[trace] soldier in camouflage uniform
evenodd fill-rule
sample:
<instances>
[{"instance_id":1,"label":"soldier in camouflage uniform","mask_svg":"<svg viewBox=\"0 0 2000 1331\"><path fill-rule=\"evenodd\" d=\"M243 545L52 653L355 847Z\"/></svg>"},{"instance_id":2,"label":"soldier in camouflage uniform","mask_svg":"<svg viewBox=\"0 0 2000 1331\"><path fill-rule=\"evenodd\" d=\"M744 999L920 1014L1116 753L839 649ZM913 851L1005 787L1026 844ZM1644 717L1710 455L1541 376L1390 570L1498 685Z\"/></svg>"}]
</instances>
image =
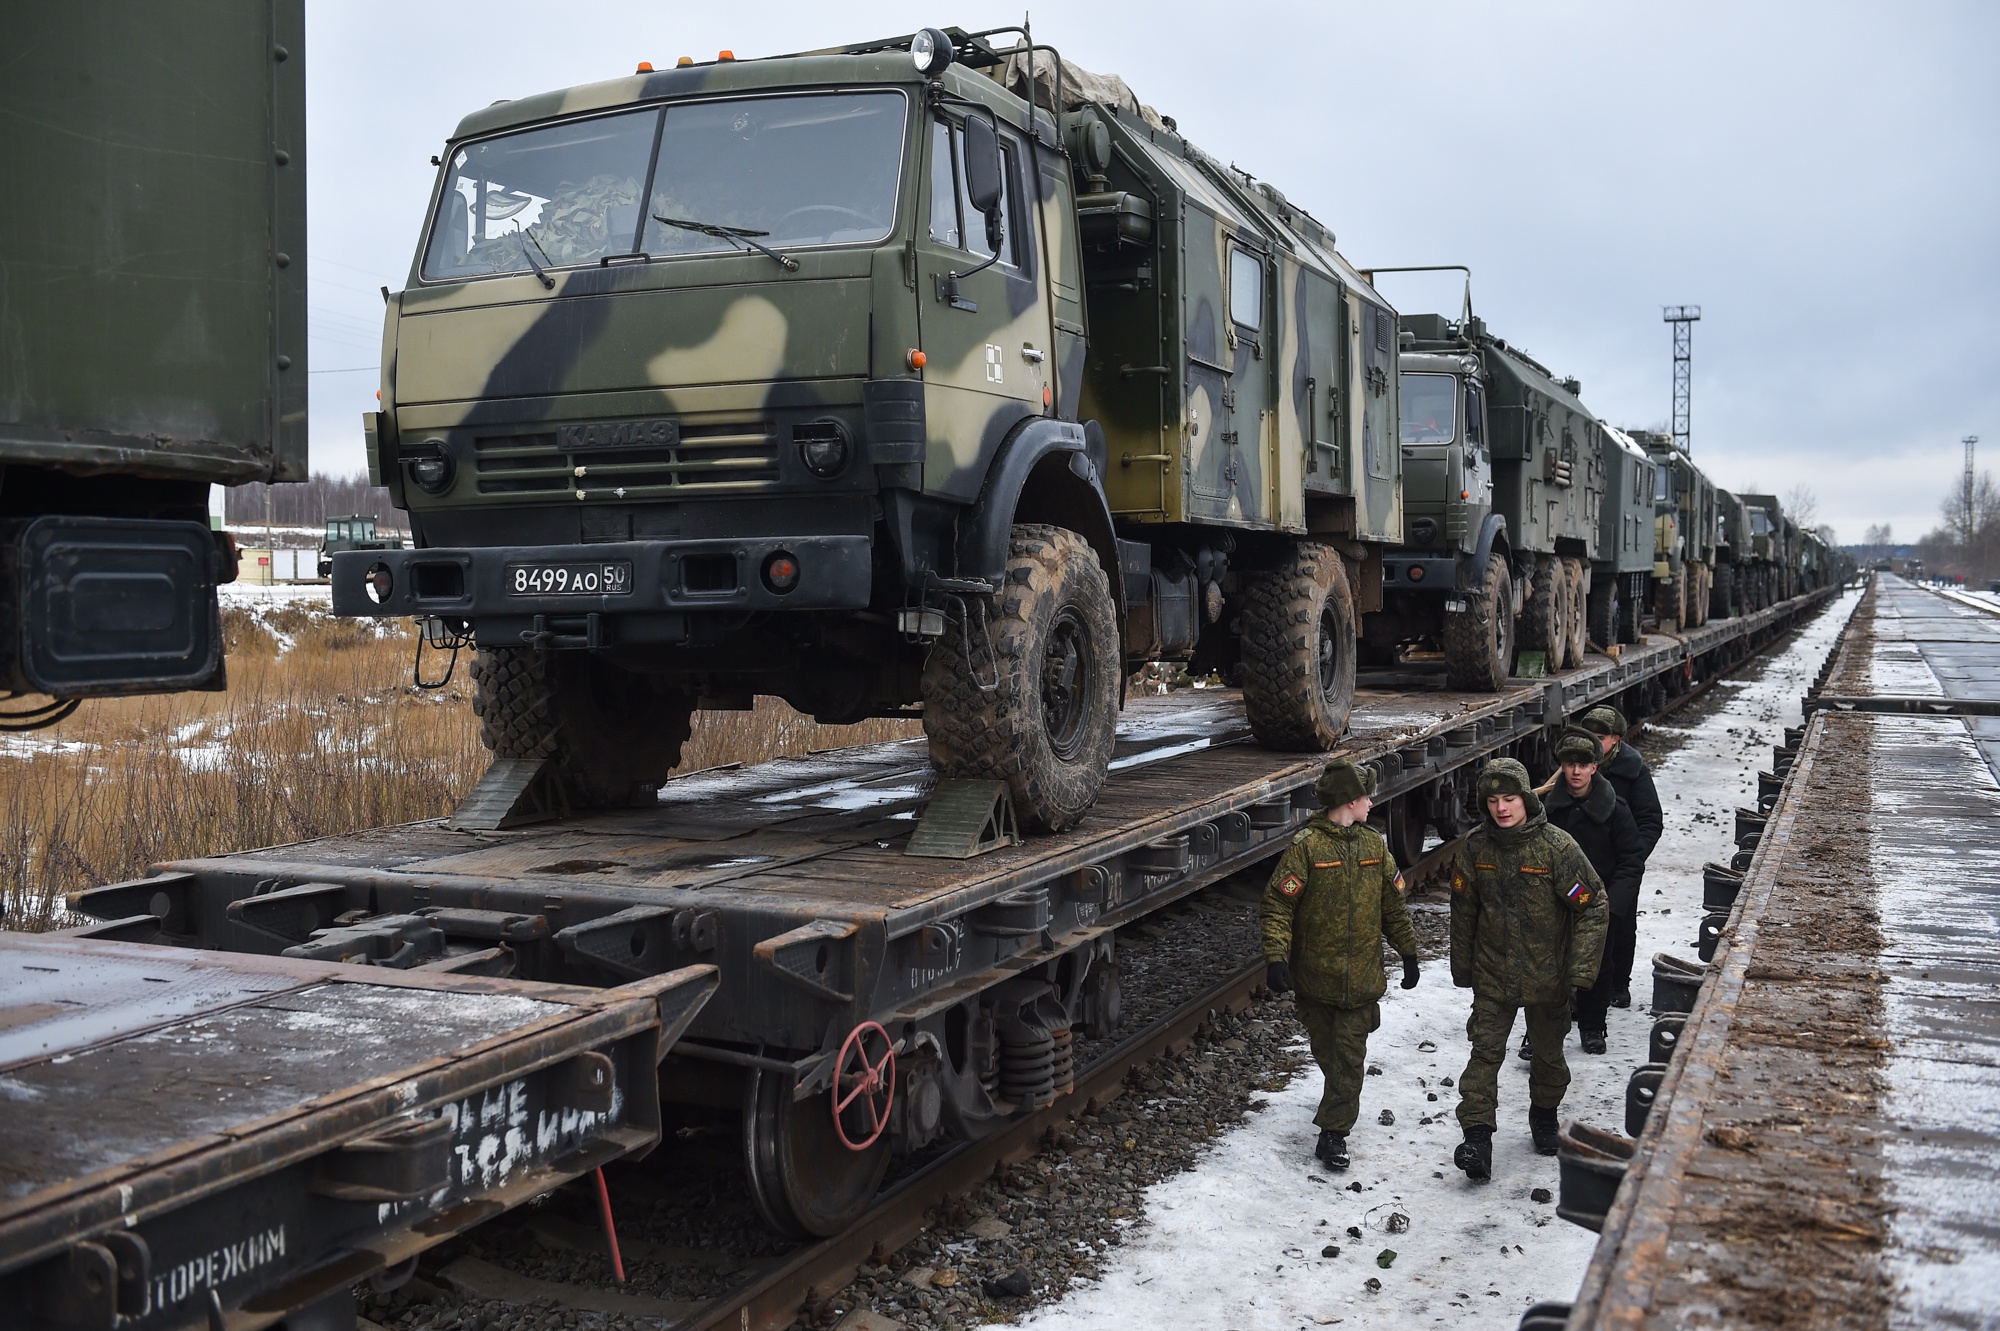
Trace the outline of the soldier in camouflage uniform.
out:
<instances>
[{"instance_id":1,"label":"soldier in camouflage uniform","mask_svg":"<svg viewBox=\"0 0 2000 1331\"><path fill-rule=\"evenodd\" d=\"M1498 1075L1517 1010L1524 1010L1535 1052L1530 1069L1530 1125L1537 1151L1553 1155L1557 1146L1557 1110L1570 1079L1563 1053L1572 990L1590 987L1598 971L1607 926L1603 884L1574 839L1549 824L1525 767L1511 759L1496 759L1483 768L1477 786L1487 820L1469 836L1452 863L1451 967L1454 985L1475 990L1467 1031L1473 1050L1460 1082L1459 1120L1465 1136L1454 1162L1475 1181L1491 1176L1491 1138L1496 1126Z\"/></svg>"},{"instance_id":2,"label":"soldier in camouflage uniform","mask_svg":"<svg viewBox=\"0 0 2000 1331\"><path fill-rule=\"evenodd\" d=\"M1384 935L1402 956L1404 989L1415 987L1419 974L1417 939L1403 898L1405 883L1382 835L1366 824L1375 785L1375 771L1340 758L1327 766L1315 789L1324 808L1298 833L1280 859L1264 896L1260 916L1269 987L1278 994L1297 987L1296 1009L1324 1078L1324 1090L1315 1121L1322 1130L1314 1153L1334 1170L1347 1168L1346 1138L1358 1116L1368 1035L1380 1025L1379 1001L1387 990L1379 946Z\"/></svg>"}]
</instances>

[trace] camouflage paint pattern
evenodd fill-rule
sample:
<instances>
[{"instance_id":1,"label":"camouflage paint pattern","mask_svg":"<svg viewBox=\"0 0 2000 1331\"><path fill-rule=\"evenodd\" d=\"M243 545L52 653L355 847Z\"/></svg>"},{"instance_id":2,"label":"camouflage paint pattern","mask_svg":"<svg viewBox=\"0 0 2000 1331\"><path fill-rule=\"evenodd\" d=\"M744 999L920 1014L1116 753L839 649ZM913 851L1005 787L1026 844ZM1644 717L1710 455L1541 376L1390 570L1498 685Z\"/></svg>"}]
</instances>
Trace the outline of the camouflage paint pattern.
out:
<instances>
[{"instance_id":1,"label":"camouflage paint pattern","mask_svg":"<svg viewBox=\"0 0 2000 1331\"><path fill-rule=\"evenodd\" d=\"M1123 520L1346 535L1364 541L1398 540L1401 531L1394 312L1332 248L1332 235L1273 188L1214 161L1173 131L1110 107L1092 106L1071 114L1073 136L1101 124L1112 146L1112 158L1090 197L1100 211L1086 240L1092 339L1080 410L1103 426L1110 449L1107 488L1114 513Z\"/></svg>"}]
</instances>

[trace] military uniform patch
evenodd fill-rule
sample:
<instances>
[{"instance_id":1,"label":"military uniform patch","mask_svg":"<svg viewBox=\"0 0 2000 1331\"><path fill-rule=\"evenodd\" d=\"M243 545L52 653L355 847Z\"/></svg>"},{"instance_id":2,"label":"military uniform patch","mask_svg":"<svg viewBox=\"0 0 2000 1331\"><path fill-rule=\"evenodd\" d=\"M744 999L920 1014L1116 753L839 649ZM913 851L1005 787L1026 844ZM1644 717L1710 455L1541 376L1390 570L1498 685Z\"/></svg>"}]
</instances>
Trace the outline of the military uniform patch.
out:
<instances>
[{"instance_id":1,"label":"military uniform patch","mask_svg":"<svg viewBox=\"0 0 2000 1331\"><path fill-rule=\"evenodd\" d=\"M1393 885L1396 891L1400 894L1406 893L1406 886L1404 877L1402 873L1398 872L1395 877Z\"/></svg>"},{"instance_id":2,"label":"military uniform patch","mask_svg":"<svg viewBox=\"0 0 2000 1331\"><path fill-rule=\"evenodd\" d=\"M1342 866L1342 861L1338 859L1326 861L1314 861L1313 868L1318 869L1337 868Z\"/></svg>"},{"instance_id":3,"label":"military uniform patch","mask_svg":"<svg viewBox=\"0 0 2000 1331\"><path fill-rule=\"evenodd\" d=\"M1580 882L1575 882L1566 893L1567 899L1578 906L1587 906L1592 898L1591 890Z\"/></svg>"},{"instance_id":4,"label":"military uniform patch","mask_svg":"<svg viewBox=\"0 0 2000 1331\"><path fill-rule=\"evenodd\" d=\"M1359 865L1363 867L1370 867L1382 865L1382 858L1377 857L1375 858L1364 858L1359 861Z\"/></svg>"},{"instance_id":5,"label":"military uniform patch","mask_svg":"<svg viewBox=\"0 0 2000 1331\"><path fill-rule=\"evenodd\" d=\"M1498 864L1478 862L1474 864L1477 870L1498 872L1499 868Z\"/></svg>"},{"instance_id":6,"label":"military uniform patch","mask_svg":"<svg viewBox=\"0 0 2000 1331\"><path fill-rule=\"evenodd\" d=\"M1521 865L1518 871L1523 874L1535 876L1548 876L1552 872L1551 868L1526 865Z\"/></svg>"},{"instance_id":7,"label":"military uniform patch","mask_svg":"<svg viewBox=\"0 0 2000 1331\"><path fill-rule=\"evenodd\" d=\"M1296 896L1302 889L1305 882L1295 874L1288 874L1277 884L1279 892L1288 897Z\"/></svg>"},{"instance_id":8,"label":"military uniform patch","mask_svg":"<svg viewBox=\"0 0 2000 1331\"><path fill-rule=\"evenodd\" d=\"M1468 884L1468 880L1462 871L1454 868L1451 878L1451 888L1454 893L1462 893Z\"/></svg>"}]
</instances>

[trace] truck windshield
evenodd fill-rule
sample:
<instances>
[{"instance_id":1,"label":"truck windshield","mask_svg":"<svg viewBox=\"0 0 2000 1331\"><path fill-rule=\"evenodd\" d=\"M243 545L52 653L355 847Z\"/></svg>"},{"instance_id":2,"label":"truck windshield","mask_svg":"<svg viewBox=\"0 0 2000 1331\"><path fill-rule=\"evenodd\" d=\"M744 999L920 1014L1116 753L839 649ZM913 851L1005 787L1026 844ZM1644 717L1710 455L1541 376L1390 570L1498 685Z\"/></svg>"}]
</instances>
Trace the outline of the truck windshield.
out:
<instances>
[{"instance_id":1,"label":"truck windshield","mask_svg":"<svg viewBox=\"0 0 2000 1331\"><path fill-rule=\"evenodd\" d=\"M446 280L531 269L595 264L606 256L740 252L743 246L719 236L658 223L654 214L743 230L775 249L871 242L887 237L893 225L907 112L902 92L884 91L755 97L674 105L531 129L466 145L456 150L428 240L422 271L425 278Z\"/></svg>"},{"instance_id":2,"label":"truck windshield","mask_svg":"<svg viewBox=\"0 0 2000 1331\"><path fill-rule=\"evenodd\" d=\"M1444 374L1421 373L1401 375L1401 412L1400 435L1402 444L1450 443L1455 431L1457 389L1455 377Z\"/></svg>"}]
</instances>

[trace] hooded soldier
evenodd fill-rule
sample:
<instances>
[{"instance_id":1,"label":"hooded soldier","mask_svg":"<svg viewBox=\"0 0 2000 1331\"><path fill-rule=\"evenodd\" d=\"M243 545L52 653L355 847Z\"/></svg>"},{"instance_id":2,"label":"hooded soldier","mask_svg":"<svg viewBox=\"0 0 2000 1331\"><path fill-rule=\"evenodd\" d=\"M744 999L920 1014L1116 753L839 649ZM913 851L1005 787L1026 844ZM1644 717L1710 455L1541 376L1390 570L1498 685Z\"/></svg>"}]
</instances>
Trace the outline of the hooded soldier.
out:
<instances>
[{"instance_id":1,"label":"hooded soldier","mask_svg":"<svg viewBox=\"0 0 2000 1331\"><path fill-rule=\"evenodd\" d=\"M1573 838L1551 825L1524 766L1511 759L1496 759L1483 767L1476 786L1486 816L1454 857L1451 872L1451 966L1454 985L1475 991L1467 1031L1473 1049L1460 1081L1459 1120L1465 1136L1454 1161L1473 1180L1490 1178L1493 1134L1497 1124L1498 1074L1517 1010L1524 1013L1532 1043L1529 1123L1537 1151L1551 1155L1557 1150L1558 1108L1570 1079L1563 1053L1572 990L1589 987L1597 975L1605 930L1606 907L1602 882Z\"/></svg>"},{"instance_id":2,"label":"hooded soldier","mask_svg":"<svg viewBox=\"0 0 2000 1331\"><path fill-rule=\"evenodd\" d=\"M1379 1001L1387 990L1380 949L1385 935L1402 958L1402 988L1414 988L1419 978L1418 943L1404 899L1405 883L1382 835L1366 824L1376 783L1374 770L1338 758L1328 765L1315 788L1324 810L1312 817L1280 858L1263 898L1260 919L1269 988L1277 994L1296 989L1296 1009L1324 1078L1324 1092L1314 1121L1321 1128L1315 1154L1333 1170L1349 1165L1346 1139L1358 1116L1368 1035L1380 1025Z\"/></svg>"}]
</instances>

